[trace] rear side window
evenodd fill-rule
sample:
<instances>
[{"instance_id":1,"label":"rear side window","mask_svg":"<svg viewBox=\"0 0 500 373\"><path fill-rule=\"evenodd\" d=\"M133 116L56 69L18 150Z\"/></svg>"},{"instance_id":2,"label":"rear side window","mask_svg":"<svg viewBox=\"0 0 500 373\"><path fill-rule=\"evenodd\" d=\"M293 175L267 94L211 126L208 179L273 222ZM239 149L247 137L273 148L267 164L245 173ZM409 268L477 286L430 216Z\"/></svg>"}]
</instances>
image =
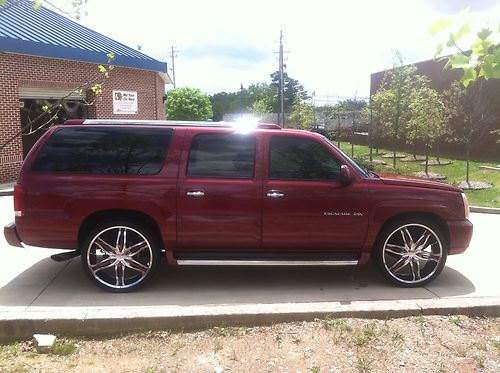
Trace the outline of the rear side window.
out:
<instances>
[{"instance_id":1,"label":"rear side window","mask_svg":"<svg viewBox=\"0 0 500 373\"><path fill-rule=\"evenodd\" d=\"M269 178L275 180L319 181L334 181L339 179L341 165L334 155L328 151L325 147L313 140L308 138L287 136L272 136L270 146L270 163Z\"/></svg>"},{"instance_id":2,"label":"rear side window","mask_svg":"<svg viewBox=\"0 0 500 373\"><path fill-rule=\"evenodd\" d=\"M187 171L187 175L191 177L221 178L236 179L252 179L254 175L256 141L254 136L243 134L200 134L193 138L190 150Z\"/></svg>"},{"instance_id":3,"label":"rear side window","mask_svg":"<svg viewBox=\"0 0 500 373\"><path fill-rule=\"evenodd\" d=\"M93 127L67 127L59 129L54 133L41 150L31 170L35 172L78 173L103 174L138 174L149 175L158 173L162 168L174 129L169 128L105 127Z\"/></svg>"}]
</instances>

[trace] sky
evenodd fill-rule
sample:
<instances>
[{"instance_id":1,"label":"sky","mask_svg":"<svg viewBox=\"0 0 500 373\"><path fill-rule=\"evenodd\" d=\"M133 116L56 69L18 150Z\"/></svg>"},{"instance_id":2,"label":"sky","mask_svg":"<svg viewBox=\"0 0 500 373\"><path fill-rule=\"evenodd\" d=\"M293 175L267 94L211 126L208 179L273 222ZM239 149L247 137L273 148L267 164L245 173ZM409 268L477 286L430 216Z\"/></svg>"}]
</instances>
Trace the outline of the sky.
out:
<instances>
[{"instance_id":1,"label":"sky","mask_svg":"<svg viewBox=\"0 0 500 373\"><path fill-rule=\"evenodd\" d=\"M144 0L140 2L129 0L89 0L83 9L88 14L81 17L80 23L133 48L142 47L142 52L167 63L171 68L170 49L173 45L178 52L175 61L176 85L194 87L210 94L237 91L241 85L270 81L270 74L278 69L279 30L284 34L286 73L303 84L309 93L315 92L316 100L330 100L340 97L364 97L369 95L370 74L392 67L394 50L400 50L408 64L433 58L436 46L444 37L431 36L428 29L434 20L456 16L462 9L470 7L469 18L478 25L500 18L500 0L309 0L305 1L257 0L246 1L234 0L168 0ZM61 0L60 4L69 3Z\"/></svg>"}]
</instances>

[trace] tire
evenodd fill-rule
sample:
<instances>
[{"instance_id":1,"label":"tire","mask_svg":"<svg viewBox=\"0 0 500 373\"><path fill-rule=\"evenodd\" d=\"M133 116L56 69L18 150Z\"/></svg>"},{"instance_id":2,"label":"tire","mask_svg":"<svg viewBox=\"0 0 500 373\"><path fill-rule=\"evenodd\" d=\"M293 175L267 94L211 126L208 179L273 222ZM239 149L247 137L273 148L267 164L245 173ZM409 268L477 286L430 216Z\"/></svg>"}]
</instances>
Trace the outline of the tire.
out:
<instances>
[{"instance_id":1,"label":"tire","mask_svg":"<svg viewBox=\"0 0 500 373\"><path fill-rule=\"evenodd\" d=\"M100 288L113 292L122 293L132 291L142 286L152 277L158 264L161 246L159 241L149 228L132 221L117 220L99 224L85 235L81 248L81 260L84 271L91 281Z\"/></svg>"},{"instance_id":2,"label":"tire","mask_svg":"<svg viewBox=\"0 0 500 373\"><path fill-rule=\"evenodd\" d=\"M445 265L448 252L448 244L440 228L425 219L413 218L407 218L392 223L385 227L381 233L374 248L375 261L381 271L387 279L398 286L407 287L418 287L429 283L439 276Z\"/></svg>"}]
</instances>

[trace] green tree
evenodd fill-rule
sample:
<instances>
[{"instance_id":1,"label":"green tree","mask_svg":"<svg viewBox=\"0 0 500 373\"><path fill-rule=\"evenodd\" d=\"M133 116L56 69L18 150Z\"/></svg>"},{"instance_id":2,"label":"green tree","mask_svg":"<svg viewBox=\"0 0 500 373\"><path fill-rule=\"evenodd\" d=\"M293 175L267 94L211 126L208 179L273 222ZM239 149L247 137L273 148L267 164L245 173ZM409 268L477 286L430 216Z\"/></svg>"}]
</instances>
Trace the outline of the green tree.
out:
<instances>
[{"instance_id":1,"label":"green tree","mask_svg":"<svg viewBox=\"0 0 500 373\"><path fill-rule=\"evenodd\" d=\"M303 129L311 129L314 124L314 115L315 117L314 108L312 104L298 98L297 98L293 106L292 112L289 118L291 123L290 127L294 128Z\"/></svg>"},{"instance_id":2,"label":"green tree","mask_svg":"<svg viewBox=\"0 0 500 373\"><path fill-rule=\"evenodd\" d=\"M452 55L443 57L448 60L444 68L457 69L462 69L463 73L460 81L465 87L481 78L487 79L500 79L500 23L483 26L480 31L475 31L475 37L468 39L469 43L464 44L463 40L464 36L473 32L469 22L466 20L467 10L463 10L459 15L458 20L448 19L443 19L435 21L431 27L431 34L436 35L441 33L450 32L446 43L440 42L436 48L435 58L444 52ZM491 133L495 134L498 138L497 142L500 142L500 129L495 129Z\"/></svg>"},{"instance_id":3,"label":"green tree","mask_svg":"<svg viewBox=\"0 0 500 373\"><path fill-rule=\"evenodd\" d=\"M265 113L266 114L272 112L272 108L274 104L275 89L266 83L255 83L257 84L252 84L246 88L242 86L239 91L230 93L222 92L210 96L210 100L212 104L213 112L213 120L218 121L223 119L224 114L239 113L247 113L252 112L261 114Z\"/></svg>"},{"instance_id":4,"label":"green tree","mask_svg":"<svg viewBox=\"0 0 500 373\"><path fill-rule=\"evenodd\" d=\"M427 86L424 86L414 92L409 108L411 115L408 122L407 135L409 142L415 143L419 141L424 145L426 150L425 169L426 176L428 173L428 162L430 150L443 134L446 123L445 107L441 95L436 91Z\"/></svg>"},{"instance_id":5,"label":"green tree","mask_svg":"<svg viewBox=\"0 0 500 373\"><path fill-rule=\"evenodd\" d=\"M466 88L457 82L453 82L450 88L443 93L443 97L445 106L445 111L448 122L449 135L447 140L462 144L465 148L466 172L466 182L470 184L470 149L474 146L482 141L486 136L490 135L493 128L498 121L498 118L492 110L494 106L493 99L487 95L483 94L483 81L479 80L471 84Z\"/></svg>"},{"instance_id":6,"label":"green tree","mask_svg":"<svg viewBox=\"0 0 500 373\"><path fill-rule=\"evenodd\" d=\"M470 44L463 41L464 36L472 33L470 23L465 19L467 11L462 11L457 22L452 19L444 19L435 21L432 25L430 30L433 35L440 33L449 32L446 42L439 43L436 48L435 56L445 53L453 53L449 56L446 56L447 62L445 68L459 69L463 70L461 82L466 88L471 83L482 77L485 79L495 78L500 80L500 22L495 25L487 26L476 32L473 38L469 38Z\"/></svg>"},{"instance_id":7,"label":"green tree","mask_svg":"<svg viewBox=\"0 0 500 373\"><path fill-rule=\"evenodd\" d=\"M368 124L368 134L369 156L370 163L373 162L373 148L375 148L378 155L379 144L382 133L382 127L381 120L379 116L380 111L378 102L375 97L370 98L370 103L361 110L361 116L364 122Z\"/></svg>"},{"instance_id":8,"label":"green tree","mask_svg":"<svg viewBox=\"0 0 500 373\"><path fill-rule=\"evenodd\" d=\"M213 111L213 115L212 119L215 121L219 121L223 120L224 114L233 113L238 113L239 104L238 93L234 92L226 93L228 92L220 92L210 96L210 99Z\"/></svg>"},{"instance_id":9,"label":"green tree","mask_svg":"<svg viewBox=\"0 0 500 373\"><path fill-rule=\"evenodd\" d=\"M384 132L393 139L395 143L405 135L405 130L411 115L410 110L410 106L413 94L420 87L425 84L426 78L415 74L416 69L413 65L403 66L402 56L396 51L396 62L394 68L385 73L381 86L377 92L373 95L372 100L376 102L377 116L384 128ZM393 153L393 168L396 168L396 151L394 148Z\"/></svg>"},{"instance_id":10,"label":"green tree","mask_svg":"<svg viewBox=\"0 0 500 373\"><path fill-rule=\"evenodd\" d=\"M271 113L271 107L268 102L264 99L260 99L260 100L253 102L250 108L253 113L258 116L262 117L270 113Z\"/></svg>"},{"instance_id":11,"label":"green tree","mask_svg":"<svg viewBox=\"0 0 500 373\"><path fill-rule=\"evenodd\" d=\"M283 99L284 105L284 113L291 113L295 104L297 98L302 101L308 98L307 92L299 81L290 77L289 77L287 73L283 73L284 87ZM279 85L279 72L277 71L270 75L272 80L271 86L273 89L274 94L273 107L272 105L273 112L278 113L280 110L280 105L278 93Z\"/></svg>"},{"instance_id":12,"label":"green tree","mask_svg":"<svg viewBox=\"0 0 500 373\"><path fill-rule=\"evenodd\" d=\"M166 118L174 120L207 120L213 116L211 101L208 96L204 94L198 89L186 87L181 88L176 88L167 92L166 113Z\"/></svg>"}]
</instances>

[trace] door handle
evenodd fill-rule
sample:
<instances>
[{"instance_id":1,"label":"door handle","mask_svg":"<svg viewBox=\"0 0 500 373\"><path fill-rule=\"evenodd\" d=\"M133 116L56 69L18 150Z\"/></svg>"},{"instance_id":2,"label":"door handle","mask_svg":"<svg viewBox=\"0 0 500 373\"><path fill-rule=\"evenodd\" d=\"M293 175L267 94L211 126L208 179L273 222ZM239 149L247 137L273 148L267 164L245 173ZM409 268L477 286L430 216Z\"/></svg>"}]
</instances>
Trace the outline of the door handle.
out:
<instances>
[{"instance_id":1,"label":"door handle","mask_svg":"<svg viewBox=\"0 0 500 373\"><path fill-rule=\"evenodd\" d=\"M284 193L278 190L271 190L267 192L267 197L274 198L280 198L284 197Z\"/></svg>"},{"instance_id":2,"label":"door handle","mask_svg":"<svg viewBox=\"0 0 500 373\"><path fill-rule=\"evenodd\" d=\"M203 197L205 193L202 191L189 191L185 193L187 194L185 195L192 197Z\"/></svg>"}]
</instances>

